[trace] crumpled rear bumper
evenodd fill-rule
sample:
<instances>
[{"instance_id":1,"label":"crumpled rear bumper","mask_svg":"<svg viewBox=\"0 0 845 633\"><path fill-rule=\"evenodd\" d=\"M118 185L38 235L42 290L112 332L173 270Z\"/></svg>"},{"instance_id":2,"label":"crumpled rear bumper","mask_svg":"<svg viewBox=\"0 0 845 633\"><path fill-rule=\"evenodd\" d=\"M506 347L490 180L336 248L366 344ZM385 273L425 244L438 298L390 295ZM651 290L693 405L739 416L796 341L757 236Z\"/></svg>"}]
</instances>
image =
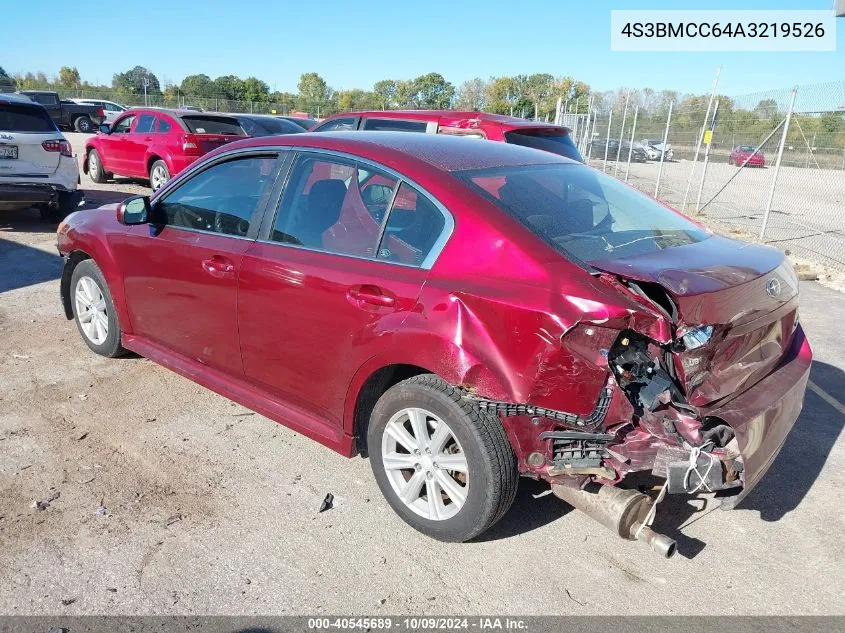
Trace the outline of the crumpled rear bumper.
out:
<instances>
[{"instance_id":1,"label":"crumpled rear bumper","mask_svg":"<svg viewBox=\"0 0 845 633\"><path fill-rule=\"evenodd\" d=\"M729 509L735 507L753 488L765 474L779 453L788 434L801 413L812 362L812 350L799 324L794 333L791 347L778 367L753 387L724 405L704 412L708 416L718 416L734 429L744 466L744 485L739 494L722 499L722 508Z\"/></svg>"}]
</instances>

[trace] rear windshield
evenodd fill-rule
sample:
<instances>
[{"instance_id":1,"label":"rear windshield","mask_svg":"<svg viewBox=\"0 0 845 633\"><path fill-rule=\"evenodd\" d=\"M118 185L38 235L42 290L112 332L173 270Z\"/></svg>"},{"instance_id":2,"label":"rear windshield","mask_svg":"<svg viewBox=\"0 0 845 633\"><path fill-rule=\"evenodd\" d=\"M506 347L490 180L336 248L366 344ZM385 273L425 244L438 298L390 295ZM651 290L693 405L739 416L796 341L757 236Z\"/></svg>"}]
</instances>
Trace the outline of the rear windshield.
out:
<instances>
[{"instance_id":1,"label":"rear windshield","mask_svg":"<svg viewBox=\"0 0 845 633\"><path fill-rule=\"evenodd\" d=\"M555 128L539 128L537 129L515 130L505 133L505 142L542 150L560 155L583 163L583 158L566 130Z\"/></svg>"},{"instance_id":2,"label":"rear windshield","mask_svg":"<svg viewBox=\"0 0 845 633\"><path fill-rule=\"evenodd\" d=\"M739 148L741 151L752 152L756 149L752 146L742 146Z\"/></svg>"},{"instance_id":3,"label":"rear windshield","mask_svg":"<svg viewBox=\"0 0 845 633\"><path fill-rule=\"evenodd\" d=\"M316 125L317 121L313 119L299 118L288 118L287 120L292 122L296 124L306 130L307 130Z\"/></svg>"},{"instance_id":4,"label":"rear windshield","mask_svg":"<svg viewBox=\"0 0 845 633\"><path fill-rule=\"evenodd\" d=\"M34 106L13 104L0 104L0 131L6 131L24 133L46 133L58 131L49 115L43 108Z\"/></svg>"},{"instance_id":5,"label":"rear windshield","mask_svg":"<svg viewBox=\"0 0 845 633\"><path fill-rule=\"evenodd\" d=\"M207 134L236 135L243 136L244 132L238 124L236 120L228 117L217 117L205 115L191 115L180 117L190 132L196 134Z\"/></svg>"},{"instance_id":6,"label":"rear windshield","mask_svg":"<svg viewBox=\"0 0 845 633\"><path fill-rule=\"evenodd\" d=\"M613 178L582 165L560 163L549 165L535 165L452 172L516 219L558 251L586 263L628 257L698 242L708 238L709 234L682 216L664 207L645 195Z\"/></svg>"},{"instance_id":7,"label":"rear windshield","mask_svg":"<svg viewBox=\"0 0 845 633\"><path fill-rule=\"evenodd\" d=\"M286 134L301 133L304 131L302 127L288 120L266 117L267 118L249 119L249 120L264 129L268 134Z\"/></svg>"}]
</instances>

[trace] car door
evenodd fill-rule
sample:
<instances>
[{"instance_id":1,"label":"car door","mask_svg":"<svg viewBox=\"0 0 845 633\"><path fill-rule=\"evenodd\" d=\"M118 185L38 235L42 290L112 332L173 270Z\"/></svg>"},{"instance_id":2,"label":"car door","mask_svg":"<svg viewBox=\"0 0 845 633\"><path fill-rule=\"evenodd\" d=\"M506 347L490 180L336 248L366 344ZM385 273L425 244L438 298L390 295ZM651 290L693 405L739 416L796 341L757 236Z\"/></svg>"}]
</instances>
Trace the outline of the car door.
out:
<instances>
[{"instance_id":1,"label":"car door","mask_svg":"<svg viewBox=\"0 0 845 633\"><path fill-rule=\"evenodd\" d=\"M290 403L339 428L348 386L362 364L385 346L389 336L415 307L423 282L453 223L450 215L426 195L386 169L335 155L300 153L292 165L284 193L256 243L251 244L243 259L239 282L238 310L242 357L247 378ZM398 200L413 204L413 209L398 209ZM419 213L421 221L415 224L407 214Z\"/></svg>"},{"instance_id":2,"label":"car door","mask_svg":"<svg viewBox=\"0 0 845 633\"><path fill-rule=\"evenodd\" d=\"M156 115L151 113L139 113L123 145L125 165L125 175L146 178L149 174L147 168L148 147L153 143L156 123Z\"/></svg>"},{"instance_id":3,"label":"car door","mask_svg":"<svg viewBox=\"0 0 845 633\"><path fill-rule=\"evenodd\" d=\"M135 334L174 353L222 372L242 376L237 317L237 280L244 253L257 235L259 218L278 170L278 151L260 150L225 154L205 164L187 178L164 190L152 203L152 224L135 227L129 231L121 254L126 300Z\"/></svg>"},{"instance_id":4,"label":"car door","mask_svg":"<svg viewBox=\"0 0 845 633\"><path fill-rule=\"evenodd\" d=\"M98 136L100 147L100 158L105 171L126 175L128 150L129 134L135 119L135 114L129 114L119 118L112 126L108 134L102 134Z\"/></svg>"}]
</instances>

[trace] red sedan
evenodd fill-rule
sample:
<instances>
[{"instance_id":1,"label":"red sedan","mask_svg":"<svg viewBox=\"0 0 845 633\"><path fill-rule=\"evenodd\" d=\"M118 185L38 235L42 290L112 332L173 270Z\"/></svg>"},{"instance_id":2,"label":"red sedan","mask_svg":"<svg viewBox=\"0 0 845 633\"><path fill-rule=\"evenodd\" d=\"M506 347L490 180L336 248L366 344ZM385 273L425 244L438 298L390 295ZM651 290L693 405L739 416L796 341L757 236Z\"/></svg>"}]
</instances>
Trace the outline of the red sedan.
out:
<instances>
[{"instance_id":1,"label":"red sedan","mask_svg":"<svg viewBox=\"0 0 845 633\"><path fill-rule=\"evenodd\" d=\"M153 192L161 187L171 178L206 153L228 142L246 136L237 119L231 116L187 110L143 109L136 108L125 111L110 125L101 125L98 134L87 140L82 170L96 183L104 182L115 174L129 177L148 178Z\"/></svg>"},{"instance_id":2,"label":"red sedan","mask_svg":"<svg viewBox=\"0 0 845 633\"><path fill-rule=\"evenodd\" d=\"M542 122L536 122L509 116L476 111L430 110L402 110L380 111L343 112L329 117L310 130L316 132L353 130L366 131L393 131L451 135L483 139L531 147L554 153L579 161L584 162L572 138L569 128Z\"/></svg>"},{"instance_id":3,"label":"red sedan","mask_svg":"<svg viewBox=\"0 0 845 633\"><path fill-rule=\"evenodd\" d=\"M732 149L728 161L730 165L757 167L765 167L765 158L763 152L752 146L747 145L743 146L738 146Z\"/></svg>"},{"instance_id":4,"label":"red sedan","mask_svg":"<svg viewBox=\"0 0 845 633\"><path fill-rule=\"evenodd\" d=\"M61 284L63 308L93 352L113 358L130 349L348 456L365 453L387 502L412 527L441 540L472 539L501 518L514 500L519 475L546 480L558 496L589 513L623 537L644 540L665 557L674 554L675 542L651 529L652 497L619 485L630 472L649 471L664 479L667 493L729 490L726 507L741 500L767 471L801 410L812 354L798 319L798 283L780 251L717 236L633 189L580 163L547 152L501 143L478 143L439 135L360 132L292 135L241 140L214 151L150 197L136 196L117 206L74 212L58 229L58 246L65 262Z\"/></svg>"}]
</instances>

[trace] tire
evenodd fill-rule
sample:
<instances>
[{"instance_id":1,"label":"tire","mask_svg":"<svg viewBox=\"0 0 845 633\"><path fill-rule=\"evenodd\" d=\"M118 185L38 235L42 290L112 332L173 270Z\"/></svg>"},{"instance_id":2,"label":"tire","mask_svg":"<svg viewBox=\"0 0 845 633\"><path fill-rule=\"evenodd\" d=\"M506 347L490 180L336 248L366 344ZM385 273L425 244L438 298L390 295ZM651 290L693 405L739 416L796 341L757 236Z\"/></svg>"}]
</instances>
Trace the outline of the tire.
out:
<instances>
[{"instance_id":1,"label":"tire","mask_svg":"<svg viewBox=\"0 0 845 633\"><path fill-rule=\"evenodd\" d=\"M96 263L89 258L77 264L72 273L70 289L71 303L75 322L83 339L90 349L99 355L114 358L127 353L121 345L121 331L117 319L113 301L103 275ZM85 311L81 310L85 304L94 305L95 310ZM101 316L94 315L86 322L85 317L95 311ZM100 304L103 309L96 309Z\"/></svg>"},{"instance_id":2,"label":"tire","mask_svg":"<svg viewBox=\"0 0 845 633\"><path fill-rule=\"evenodd\" d=\"M518 474L516 458L499 419L480 410L458 390L433 374L423 374L400 382L386 391L374 407L367 432L367 446L373 472L381 491L392 508L406 523L426 535L441 541L462 542L476 537L497 522L511 506L517 492ZM413 444L417 435L412 414L426 435L421 444L432 449L430 454L422 447L417 454L404 443ZM467 468L465 476L458 470L445 468L441 465L447 458L452 466ZM396 433L399 427L409 435L399 442ZM399 489L409 492L409 503L399 497ZM447 433L451 434L440 447L434 445ZM385 468L385 454L393 463L390 469ZM438 435L441 421L445 423L442 435Z\"/></svg>"},{"instance_id":3,"label":"tire","mask_svg":"<svg viewBox=\"0 0 845 633\"><path fill-rule=\"evenodd\" d=\"M80 200L78 192L66 192L62 191L58 193L58 206L43 205L39 209L41 219L46 222L53 223L58 223L76 209L78 201Z\"/></svg>"},{"instance_id":4,"label":"tire","mask_svg":"<svg viewBox=\"0 0 845 633\"><path fill-rule=\"evenodd\" d=\"M151 165L149 174L150 178L150 185L153 191L156 191L169 181L170 177L170 173L165 162L162 160L157 160Z\"/></svg>"},{"instance_id":5,"label":"tire","mask_svg":"<svg viewBox=\"0 0 845 633\"><path fill-rule=\"evenodd\" d=\"M96 183L102 183L106 181L106 173L103 168L102 161L99 154L96 149L91 149L88 154L88 174L92 181Z\"/></svg>"},{"instance_id":6,"label":"tire","mask_svg":"<svg viewBox=\"0 0 845 633\"><path fill-rule=\"evenodd\" d=\"M76 131L82 133L91 133L94 128L93 121L86 115L82 115L75 119L73 123L73 126Z\"/></svg>"}]
</instances>

